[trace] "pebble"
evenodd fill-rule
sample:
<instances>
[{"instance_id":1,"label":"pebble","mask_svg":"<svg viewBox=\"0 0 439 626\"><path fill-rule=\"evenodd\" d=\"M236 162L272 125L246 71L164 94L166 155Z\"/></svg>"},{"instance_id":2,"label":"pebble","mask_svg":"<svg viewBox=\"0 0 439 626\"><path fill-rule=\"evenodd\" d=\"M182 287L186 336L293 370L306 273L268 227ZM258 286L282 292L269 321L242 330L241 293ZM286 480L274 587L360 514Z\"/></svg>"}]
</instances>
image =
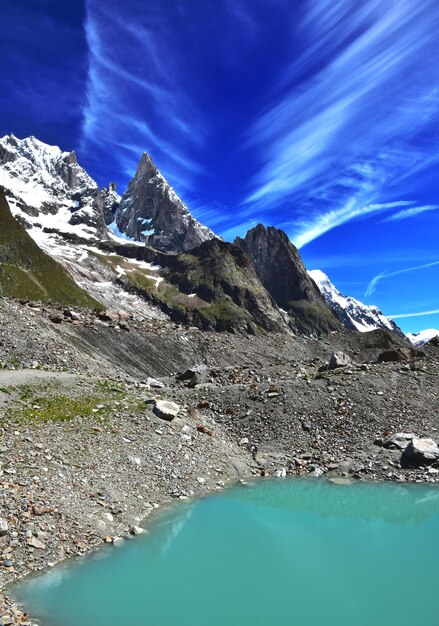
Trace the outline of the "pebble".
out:
<instances>
[{"instance_id":1,"label":"pebble","mask_svg":"<svg viewBox=\"0 0 439 626\"><path fill-rule=\"evenodd\" d=\"M7 534L9 529L9 525L7 521L5 519L1 518L0 519L0 536L3 536Z\"/></svg>"}]
</instances>

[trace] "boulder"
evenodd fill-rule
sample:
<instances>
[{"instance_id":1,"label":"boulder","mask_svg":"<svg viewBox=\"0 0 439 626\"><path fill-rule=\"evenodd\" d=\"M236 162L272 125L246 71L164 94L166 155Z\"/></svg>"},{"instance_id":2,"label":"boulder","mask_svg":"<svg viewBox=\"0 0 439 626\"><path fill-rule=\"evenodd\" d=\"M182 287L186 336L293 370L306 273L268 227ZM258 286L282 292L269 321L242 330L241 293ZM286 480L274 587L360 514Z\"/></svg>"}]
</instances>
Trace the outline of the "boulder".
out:
<instances>
[{"instance_id":1,"label":"boulder","mask_svg":"<svg viewBox=\"0 0 439 626\"><path fill-rule=\"evenodd\" d=\"M162 382L150 377L148 377L146 383L150 388L164 388L165 386L166 385Z\"/></svg>"},{"instance_id":2,"label":"boulder","mask_svg":"<svg viewBox=\"0 0 439 626\"><path fill-rule=\"evenodd\" d=\"M382 352L378 355L378 359L377 359L379 363L386 362L407 362L411 357L411 350L404 348L395 348L397 349L386 350Z\"/></svg>"},{"instance_id":3,"label":"boulder","mask_svg":"<svg viewBox=\"0 0 439 626\"><path fill-rule=\"evenodd\" d=\"M180 410L179 405L173 402L164 400L156 400L154 405L153 412L159 417L167 421L172 421L178 414Z\"/></svg>"},{"instance_id":4,"label":"boulder","mask_svg":"<svg viewBox=\"0 0 439 626\"><path fill-rule=\"evenodd\" d=\"M400 432L396 433L384 441L382 444L383 447L388 449L397 450L395 449L404 450L406 448L415 436L413 433L406 433Z\"/></svg>"},{"instance_id":5,"label":"boulder","mask_svg":"<svg viewBox=\"0 0 439 626\"><path fill-rule=\"evenodd\" d=\"M351 363L350 357L346 354L340 351L332 354L328 365L328 369L331 370L342 367L345 367Z\"/></svg>"},{"instance_id":6,"label":"boulder","mask_svg":"<svg viewBox=\"0 0 439 626\"><path fill-rule=\"evenodd\" d=\"M63 321L63 316L59 314L56 313L49 316L50 321L55 324L61 324Z\"/></svg>"},{"instance_id":7,"label":"boulder","mask_svg":"<svg viewBox=\"0 0 439 626\"><path fill-rule=\"evenodd\" d=\"M408 445L403 452L401 459L401 466L406 467L424 465L429 465L439 459L439 448L435 441L429 438L423 438L413 437Z\"/></svg>"}]
</instances>

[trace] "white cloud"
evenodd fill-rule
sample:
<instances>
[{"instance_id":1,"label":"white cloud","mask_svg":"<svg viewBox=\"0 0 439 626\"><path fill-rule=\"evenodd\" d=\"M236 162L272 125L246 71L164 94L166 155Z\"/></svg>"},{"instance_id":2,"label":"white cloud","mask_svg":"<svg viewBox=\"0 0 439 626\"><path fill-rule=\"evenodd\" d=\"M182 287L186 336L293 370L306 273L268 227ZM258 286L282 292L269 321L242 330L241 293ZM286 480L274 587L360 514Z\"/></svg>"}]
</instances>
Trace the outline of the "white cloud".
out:
<instances>
[{"instance_id":1,"label":"white cloud","mask_svg":"<svg viewBox=\"0 0 439 626\"><path fill-rule=\"evenodd\" d=\"M433 267L439 265L439 261L431 262L414 266L391 272L382 272L376 275L369 283L367 287L365 292L365 296L369 296L374 293L379 282L384 279L404 274L410 272L428 268Z\"/></svg>"},{"instance_id":2,"label":"white cloud","mask_svg":"<svg viewBox=\"0 0 439 626\"><path fill-rule=\"evenodd\" d=\"M307 4L307 12L300 27L307 44L282 77L279 95L248 131L248 144L259 151L261 165L244 203L255 211L265 207L272 209L288 201L302 217L294 236L296 243L303 245L331 229L356 217L374 212L371 207L379 201L387 184L420 167L426 167L437 160L439 152L434 150L430 139L428 146L416 141L417 136L432 120L439 117L439 100L435 77L439 77L435 56L430 53L437 46L436 30L439 26L439 10L434 0L390 2L383 0L370 0L353 6L350 0L323 0ZM324 66L321 59L329 59Z\"/></svg>"},{"instance_id":3,"label":"white cloud","mask_svg":"<svg viewBox=\"0 0 439 626\"><path fill-rule=\"evenodd\" d=\"M439 309L434 309L434 310L412 313L400 314L392 315L388 316L393 319L398 319L414 317L424 316L436 314L439 314Z\"/></svg>"},{"instance_id":4,"label":"white cloud","mask_svg":"<svg viewBox=\"0 0 439 626\"><path fill-rule=\"evenodd\" d=\"M423 206L418 206L403 210L396 213L388 217L385 221L391 221L405 219L410 218L422 213L439 209L439 205L421 205Z\"/></svg>"},{"instance_id":5,"label":"white cloud","mask_svg":"<svg viewBox=\"0 0 439 626\"><path fill-rule=\"evenodd\" d=\"M311 241L328 231L342 224L355 218L364 217L373 213L388 211L394 208L409 205L411 201L400 201L388 203L372 204L357 207L355 199L350 199L345 206L339 209L331 210L326 213L317 215L312 219L296 223L295 230L291 236L292 240L299 249Z\"/></svg>"}]
</instances>

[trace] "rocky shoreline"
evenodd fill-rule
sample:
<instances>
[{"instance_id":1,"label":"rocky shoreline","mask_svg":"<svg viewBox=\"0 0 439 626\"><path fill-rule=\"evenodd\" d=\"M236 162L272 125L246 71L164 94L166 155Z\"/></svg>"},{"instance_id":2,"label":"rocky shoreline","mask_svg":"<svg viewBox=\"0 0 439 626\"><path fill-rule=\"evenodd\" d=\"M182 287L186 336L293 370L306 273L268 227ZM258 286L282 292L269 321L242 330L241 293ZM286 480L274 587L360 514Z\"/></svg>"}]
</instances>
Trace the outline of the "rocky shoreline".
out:
<instances>
[{"instance_id":1,"label":"rocky shoreline","mask_svg":"<svg viewBox=\"0 0 439 626\"><path fill-rule=\"evenodd\" d=\"M50 321L57 311L9 301L0 306L1 345L6 367L0 370L0 585L2 589L18 578L54 565L67 558L80 556L106 542L113 543L141 532L140 524L159 508L182 499L203 496L238 480L256 476L322 476L337 480L382 480L438 483L439 461L433 458L424 463L404 463L402 447L388 442L396 432L439 441L439 350L433 347L421 355L395 351L393 361L378 358L389 347L381 335L367 341L356 334L333 334L324 341L271 334L255 336L206 333L165 323L125 320L126 329L111 320L85 318L60 322ZM0 624L32 624L7 597L1 596ZM342 349L347 358L342 367L327 369L332 355ZM119 350L122 332L125 344L138 344L138 355Z\"/></svg>"}]
</instances>

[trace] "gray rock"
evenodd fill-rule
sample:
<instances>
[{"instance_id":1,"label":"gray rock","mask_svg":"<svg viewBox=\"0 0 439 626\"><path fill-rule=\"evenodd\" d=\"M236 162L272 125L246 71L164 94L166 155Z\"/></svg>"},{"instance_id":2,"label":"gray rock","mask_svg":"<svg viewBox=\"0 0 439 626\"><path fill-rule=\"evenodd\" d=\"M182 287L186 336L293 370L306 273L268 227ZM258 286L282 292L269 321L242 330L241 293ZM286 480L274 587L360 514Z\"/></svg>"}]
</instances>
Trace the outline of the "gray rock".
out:
<instances>
[{"instance_id":1,"label":"gray rock","mask_svg":"<svg viewBox=\"0 0 439 626\"><path fill-rule=\"evenodd\" d=\"M333 353L331 357L328 365L328 369L331 370L349 365L351 361L350 357L346 354L340 351Z\"/></svg>"},{"instance_id":2,"label":"gray rock","mask_svg":"<svg viewBox=\"0 0 439 626\"><path fill-rule=\"evenodd\" d=\"M401 465L404 467L415 465L429 465L439 459L439 448L435 441L429 438L422 438L414 437L403 452L401 459Z\"/></svg>"},{"instance_id":3,"label":"gray rock","mask_svg":"<svg viewBox=\"0 0 439 626\"><path fill-rule=\"evenodd\" d=\"M383 447L389 449L394 449L405 450L411 441L415 436L413 433L406 433L400 432L396 433L383 442Z\"/></svg>"},{"instance_id":4,"label":"gray rock","mask_svg":"<svg viewBox=\"0 0 439 626\"><path fill-rule=\"evenodd\" d=\"M311 471L309 472L309 476L315 477L319 477L323 475L324 473L323 469L320 468L320 467L316 467Z\"/></svg>"},{"instance_id":5,"label":"gray rock","mask_svg":"<svg viewBox=\"0 0 439 626\"><path fill-rule=\"evenodd\" d=\"M147 385L152 388L164 388L165 386L165 384L164 383L153 378L151 378L149 377L146 382Z\"/></svg>"},{"instance_id":6,"label":"gray rock","mask_svg":"<svg viewBox=\"0 0 439 626\"><path fill-rule=\"evenodd\" d=\"M45 544L37 538L33 536L27 540L27 545L37 549L42 549L42 550L46 548Z\"/></svg>"},{"instance_id":7,"label":"gray rock","mask_svg":"<svg viewBox=\"0 0 439 626\"><path fill-rule=\"evenodd\" d=\"M160 418L168 421L172 421L178 414L180 410L179 405L173 402L164 400L156 400L153 411Z\"/></svg>"}]
</instances>

